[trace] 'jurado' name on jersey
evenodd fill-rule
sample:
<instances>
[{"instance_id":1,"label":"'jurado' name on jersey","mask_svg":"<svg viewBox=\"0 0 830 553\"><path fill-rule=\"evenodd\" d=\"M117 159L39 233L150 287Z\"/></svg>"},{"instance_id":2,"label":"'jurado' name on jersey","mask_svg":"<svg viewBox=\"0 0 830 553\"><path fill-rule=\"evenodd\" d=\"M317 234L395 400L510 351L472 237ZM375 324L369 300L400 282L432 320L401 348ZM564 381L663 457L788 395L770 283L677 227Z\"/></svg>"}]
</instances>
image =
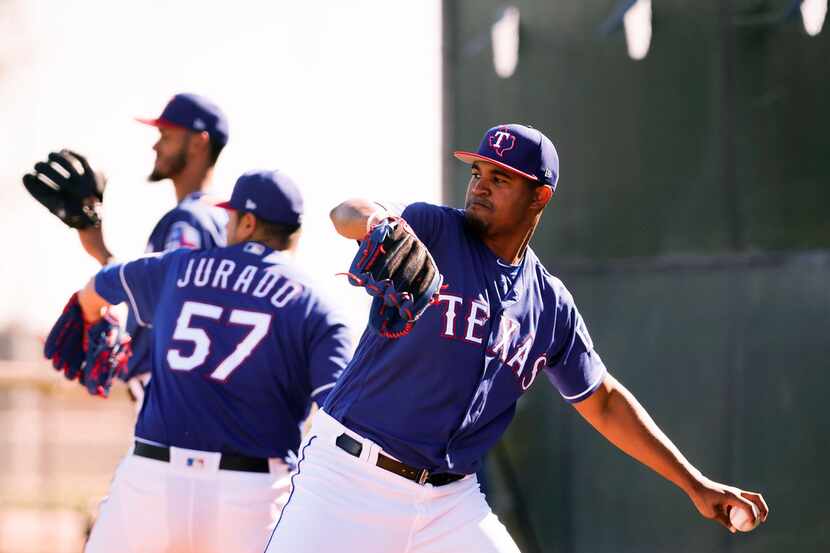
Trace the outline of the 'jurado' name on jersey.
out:
<instances>
[{"instance_id":1,"label":"'jurado' name on jersey","mask_svg":"<svg viewBox=\"0 0 830 553\"><path fill-rule=\"evenodd\" d=\"M198 259L191 258L187 264L183 275L175 282L180 289L189 286L198 287L206 287L248 294L258 298L263 298L270 295L270 303L275 307L280 308L284 306L302 291L302 286L268 267L264 268L249 264L239 264L233 260L225 258L203 257Z\"/></svg>"}]
</instances>

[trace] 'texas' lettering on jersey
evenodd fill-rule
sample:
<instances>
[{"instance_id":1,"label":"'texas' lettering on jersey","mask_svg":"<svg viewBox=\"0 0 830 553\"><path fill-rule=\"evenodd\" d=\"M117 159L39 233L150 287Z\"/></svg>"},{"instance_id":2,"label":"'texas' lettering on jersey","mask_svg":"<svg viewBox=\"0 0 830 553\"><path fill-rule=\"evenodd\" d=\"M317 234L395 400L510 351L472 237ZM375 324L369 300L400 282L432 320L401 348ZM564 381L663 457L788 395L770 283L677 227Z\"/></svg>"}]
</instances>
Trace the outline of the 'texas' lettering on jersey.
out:
<instances>
[{"instance_id":1,"label":"'texas' lettering on jersey","mask_svg":"<svg viewBox=\"0 0 830 553\"><path fill-rule=\"evenodd\" d=\"M220 290L229 290L262 298L271 295L270 302L274 307L281 308L298 295L303 289L300 284L285 277L272 266L264 268L249 264L238 264L233 259L205 257L189 259L184 274L175 282L179 288L190 286L197 287L208 287Z\"/></svg>"},{"instance_id":2,"label":"'texas' lettering on jersey","mask_svg":"<svg viewBox=\"0 0 830 553\"><path fill-rule=\"evenodd\" d=\"M496 341L486 350L487 357L497 357L510 368L519 385L525 390L531 386L539 370L545 366L547 359L545 354L538 356L530 366L530 370L525 371L535 337L533 333L523 336L519 335L521 328L519 322L507 316L502 315ZM466 300L462 297L444 292L439 295L439 304L443 309L441 320L441 337L461 340L480 346L488 338L484 329L489 319L489 305L483 300Z\"/></svg>"}]
</instances>

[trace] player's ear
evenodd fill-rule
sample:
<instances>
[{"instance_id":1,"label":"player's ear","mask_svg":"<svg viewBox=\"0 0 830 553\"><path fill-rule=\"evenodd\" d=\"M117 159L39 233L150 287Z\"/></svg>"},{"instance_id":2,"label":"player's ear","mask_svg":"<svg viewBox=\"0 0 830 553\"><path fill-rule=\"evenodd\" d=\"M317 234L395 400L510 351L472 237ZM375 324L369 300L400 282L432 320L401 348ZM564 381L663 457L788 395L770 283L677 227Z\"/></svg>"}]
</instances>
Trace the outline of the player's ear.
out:
<instances>
[{"instance_id":1,"label":"player's ear","mask_svg":"<svg viewBox=\"0 0 830 553\"><path fill-rule=\"evenodd\" d=\"M256 231L257 225L257 221L256 217L253 213L249 212L245 212L241 222L247 237L252 236Z\"/></svg>"},{"instance_id":2,"label":"player's ear","mask_svg":"<svg viewBox=\"0 0 830 553\"><path fill-rule=\"evenodd\" d=\"M197 133L193 133L193 136L190 142L190 146L198 151L202 154L209 156L210 154L210 139L209 135L206 131L202 131Z\"/></svg>"},{"instance_id":3,"label":"player's ear","mask_svg":"<svg viewBox=\"0 0 830 553\"><path fill-rule=\"evenodd\" d=\"M540 185L533 188L534 198L531 207L541 211L550 201L553 195L553 188L547 185Z\"/></svg>"},{"instance_id":4,"label":"player's ear","mask_svg":"<svg viewBox=\"0 0 830 553\"><path fill-rule=\"evenodd\" d=\"M256 229L256 218L252 213L239 211L237 215L236 225L234 233L235 242L237 243L250 240Z\"/></svg>"}]
</instances>

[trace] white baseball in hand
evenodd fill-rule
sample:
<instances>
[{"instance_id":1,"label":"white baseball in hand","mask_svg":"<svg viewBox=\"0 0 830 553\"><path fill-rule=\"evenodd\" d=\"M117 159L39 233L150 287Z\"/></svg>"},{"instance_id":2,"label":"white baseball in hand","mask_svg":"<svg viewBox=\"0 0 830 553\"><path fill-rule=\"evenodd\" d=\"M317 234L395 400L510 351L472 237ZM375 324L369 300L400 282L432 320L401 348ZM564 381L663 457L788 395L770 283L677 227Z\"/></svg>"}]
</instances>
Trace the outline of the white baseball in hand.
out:
<instances>
[{"instance_id":1,"label":"white baseball in hand","mask_svg":"<svg viewBox=\"0 0 830 553\"><path fill-rule=\"evenodd\" d=\"M756 528L760 521L758 509L752 504L752 518L748 515L744 509L732 507L729 514L730 522L735 529L742 532L748 532Z\"/></svg>"}]
</instances>

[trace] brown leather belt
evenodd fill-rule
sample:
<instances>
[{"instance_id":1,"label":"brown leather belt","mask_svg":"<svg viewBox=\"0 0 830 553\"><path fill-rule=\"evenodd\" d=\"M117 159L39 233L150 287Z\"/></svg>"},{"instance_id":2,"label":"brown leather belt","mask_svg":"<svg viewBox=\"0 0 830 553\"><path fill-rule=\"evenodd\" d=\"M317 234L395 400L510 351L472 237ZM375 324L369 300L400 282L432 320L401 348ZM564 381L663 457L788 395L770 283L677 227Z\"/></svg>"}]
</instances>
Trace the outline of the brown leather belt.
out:
<instances>
[{"instance_id":1,"label":"brown leather belt","mask_svg":"<svg viewBox=\"0 0 830 553\"><path fill-rule=\"evenodd\" d=\"M429 483L435 486L441 486L446 485L464 478L465 474L442 473L432 474L426 469L419 469L400 462L379 452L376 464L376 466L412 481L422 485ZM359 457L364 445L347 434L343 433L336 438L336 445L341 449L352 456Z\"/></svg>"}]
</instances>

